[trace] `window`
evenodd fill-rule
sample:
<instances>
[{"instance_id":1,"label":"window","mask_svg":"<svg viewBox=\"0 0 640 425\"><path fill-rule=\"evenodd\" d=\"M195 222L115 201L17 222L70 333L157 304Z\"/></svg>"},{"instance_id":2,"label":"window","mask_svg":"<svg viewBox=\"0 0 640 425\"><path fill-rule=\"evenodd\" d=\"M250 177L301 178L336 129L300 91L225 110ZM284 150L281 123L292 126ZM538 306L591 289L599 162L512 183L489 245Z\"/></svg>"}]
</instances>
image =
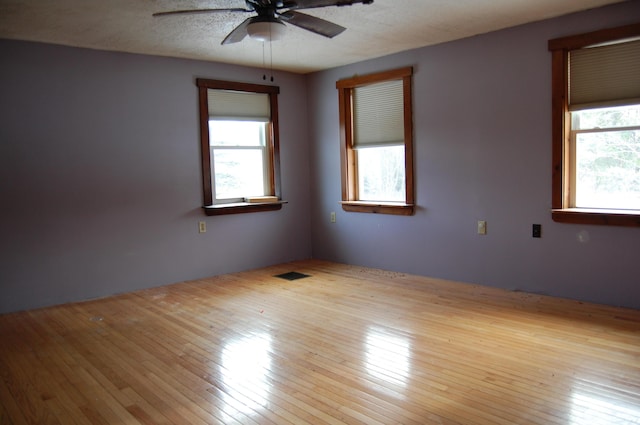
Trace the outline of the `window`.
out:
<instances>
[{"instance_id":1,"label":"window","mask_svg":"<svg viewBox=\"0 0 640 425\"><path fill-rule=\"evenodd\" d=\"M575 153L572 163L573 172L571 177L574 181L575 189L572 193L571 204L578 208L631 210L640 210L640 105L591 109L571 112L571 127L570 150Z\"/></svg>"},{"instance_id":2,"label":"window","mask_svg":"<svg viewBox=\"0 0 640 425\"><path fill-rule=\"evenodd\" d=\"M342 202L342 206L345 211L406 215L413 215L414 209L412 130L412 108L411 85L412 67L341 80L336 85L339 92L339 105L341 140Z\"/></svg>"},{"instance_id":3,"label":"window","mask_svg":"<svg viewBox=\"0 0 640 425\"><path fill-rule=\"evenodd\" d=\"M627 26L552 40L548 43L552 54L552 138L553 142L552 219L560 222L630 226L640 226L640 23Z\"/></svg>"},{"instance_id":4,"label":"window","mask_svg":"<svg viewBox=\"0 0 640 425\"><path fill-rule=\"evenodd\" d=\"M278 87L211 80L198 79L200 110L201 153L202 161L204 209L207 215L215 215L274 210L280 209L282 204L280 193L278 147L277 102Z\"/></svg>"}]
</instances>

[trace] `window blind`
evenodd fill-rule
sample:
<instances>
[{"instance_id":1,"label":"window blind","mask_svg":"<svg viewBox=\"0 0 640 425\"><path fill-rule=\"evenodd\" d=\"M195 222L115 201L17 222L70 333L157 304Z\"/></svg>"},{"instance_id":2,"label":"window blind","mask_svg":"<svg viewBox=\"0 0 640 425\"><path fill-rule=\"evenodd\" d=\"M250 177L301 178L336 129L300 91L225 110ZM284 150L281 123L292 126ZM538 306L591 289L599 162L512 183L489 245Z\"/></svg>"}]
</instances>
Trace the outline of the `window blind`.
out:
<instances>
[{"instance_id":1,"label":"window blind","mask_svg":"<svg viewBox=\"0 0 640 425\"><path fill-rule=\"evenodd\" d=\"M640 40L569 51L569 110L578 110L596 107L629 105L640 102Z\"/></svg>"},{"instance_id":2,"label":"window blind","mask_svg":"<svg viewBox=\"0 0 640 425\"><path fill-rule=\"evenodd\" d=\"M354 88L353 93L354 123L353 148L399 145L404 143L404 113L403 90L403 80L393 80Z\"/></svg>"},{"instance_id":3,"label":"window blind","mask_svg":"<svg viewBox=\"0 0 640 425\"><path fill-rule=\"evenodd\" d=\"M210 119L219 120L237 120L268 122L270 121L270 104L269 95L265 93L254 93L228 90L208 89L208 111Z\"/></svg>"}]
</instances>

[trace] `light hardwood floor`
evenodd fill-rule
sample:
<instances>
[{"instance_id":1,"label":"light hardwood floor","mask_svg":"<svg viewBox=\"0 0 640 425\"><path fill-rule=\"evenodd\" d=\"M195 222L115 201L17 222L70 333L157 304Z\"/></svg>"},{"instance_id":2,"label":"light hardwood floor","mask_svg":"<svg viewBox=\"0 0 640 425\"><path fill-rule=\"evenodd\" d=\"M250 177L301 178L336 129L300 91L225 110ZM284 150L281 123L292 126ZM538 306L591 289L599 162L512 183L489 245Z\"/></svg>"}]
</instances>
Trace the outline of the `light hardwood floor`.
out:
<instances>
[{"instance_id":1,"label":"light hardwood floor","mask_svg":"<svg viewBox=\"0 0 640 425\"><path fill-rule=\"evenodd\" d=\"M416 276L317 261L306 261L167 286L103 299L0 316L0 424L305 424L640 424L640 311L630 310L435 280ZM312 277L293 281L280 280L272 275L290 271L306 273Z\"/></svg>"}]
</instances>

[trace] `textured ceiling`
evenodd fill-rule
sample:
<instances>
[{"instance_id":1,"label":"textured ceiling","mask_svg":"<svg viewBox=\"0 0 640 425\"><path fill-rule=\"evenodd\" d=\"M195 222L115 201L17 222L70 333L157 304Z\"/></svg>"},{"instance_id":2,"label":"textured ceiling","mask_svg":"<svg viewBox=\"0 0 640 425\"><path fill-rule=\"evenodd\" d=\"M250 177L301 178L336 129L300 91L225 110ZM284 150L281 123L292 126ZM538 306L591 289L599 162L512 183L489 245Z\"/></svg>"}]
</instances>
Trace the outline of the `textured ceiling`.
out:
<instances>
[{"instance_id":1,"label":"textured ceiling","mask_svg":"<svg viewBox=\"0 0 640 425\"><path fill-rule=\"evenodd\" d=\"M205 60L261 67L273 63L273 68L303 73L335 67L410 49L439 43L613 3L621 0L374 0L374 4L304 10L304 12L343 25L347 30L331 40L292 26L287 26L285 38L271 44L273 55L269 56L269 45L246 38L240 43L222 46L220 42L237 25L250 15L239 13L224 13L152 17L155 12L195 8L244 7L244 0L0 0L0 38L26 40L89 48Z\"/></svg>"}]
</instances>

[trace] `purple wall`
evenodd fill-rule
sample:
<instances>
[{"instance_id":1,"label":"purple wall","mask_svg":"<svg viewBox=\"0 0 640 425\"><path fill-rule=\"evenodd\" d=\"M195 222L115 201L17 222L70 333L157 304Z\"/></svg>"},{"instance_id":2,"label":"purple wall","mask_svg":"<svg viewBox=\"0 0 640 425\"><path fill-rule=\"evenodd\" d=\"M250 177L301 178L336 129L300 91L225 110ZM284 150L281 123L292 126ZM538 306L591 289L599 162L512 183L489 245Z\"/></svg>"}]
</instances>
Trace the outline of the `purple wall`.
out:
<instances>
[{"instance_id":1,"label":"purple wall","mask_svg":"<svg viewBox=\"0 0 640 425\"><path fill-rule=\"evenodd\" d=\"M262 71L255 69L185 60L85 50L40 44L0 40L0 201L0 312L4 312L84 299L310 257L308 144L305 76L276 72L276 83L280 88L282 187L287 203L281 211L206 218L199 208L202 204L196 77L262 83ZM198 221L207 221L207 234L198 234Z\"/></svg>"},{"instance_id":2,"label":"purple wall","mask_svg":"<svg viewBox=\"0 0 640 425\"><path fill-rule=\"evenodd\" d=\"M554 223L551 219L550 55L546 42L553 38L631 23L640 17L640 1L632 1L608 7L415 50L310 75L308 81L312 168L312 227L313 257L322 259L590 301L640 308L640 269L639 265L640 229ZM415 216L408 217L343 212L339 206L340 194L339 143L336 81L343 78L401 67L414 66L414 139L417 200L419 207ZM488 221L488 234L484 237L476 234L476 220ZM532 223L543 224L542 239L531 238ZM331 211L337 211L337 223L331 224L329 220Z\"/></svg>"}]
</instances>

